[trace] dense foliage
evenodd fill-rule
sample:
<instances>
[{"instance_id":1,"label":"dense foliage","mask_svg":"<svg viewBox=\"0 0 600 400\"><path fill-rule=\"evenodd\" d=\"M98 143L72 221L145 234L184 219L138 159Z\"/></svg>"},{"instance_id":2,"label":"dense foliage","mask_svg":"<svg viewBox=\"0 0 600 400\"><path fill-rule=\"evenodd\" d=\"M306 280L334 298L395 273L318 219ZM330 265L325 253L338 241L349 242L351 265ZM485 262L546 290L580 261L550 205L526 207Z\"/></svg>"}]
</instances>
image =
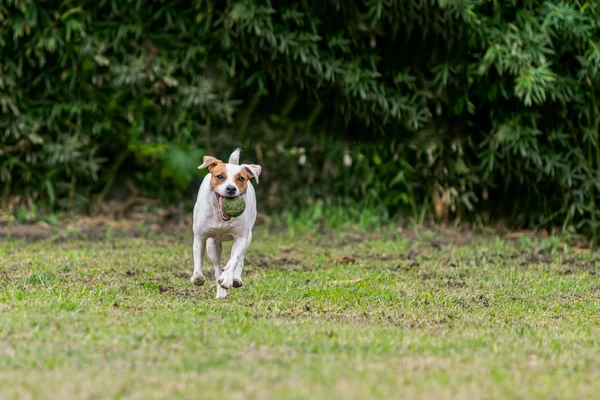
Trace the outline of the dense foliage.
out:
<instances>
[{"instance_id":1,"label":"dense foliage","mask_svg":"<svg viewBox=\"0 0 600 400\"><path fill-rule=\"evenodd\" d=\"M599 105L596 97L600 86L600 5L592 1L383 0L227 1L86 1L2 0L0 10L0 180L4 204L16 199L54 209L86 209L94 199L105 199L123 182L129 180L147 195L171 202L191 198L202 172L195 169L206 151L224 157L238 144L245 149L244 159L263 163L262 204L272 210L303 206L320 198L326 202L345 201L416 217L430 213L440 218L476 219L503 218L522 226L576 228L595 235L600 231L600 180Z\"/></svg>"}]
</instances>

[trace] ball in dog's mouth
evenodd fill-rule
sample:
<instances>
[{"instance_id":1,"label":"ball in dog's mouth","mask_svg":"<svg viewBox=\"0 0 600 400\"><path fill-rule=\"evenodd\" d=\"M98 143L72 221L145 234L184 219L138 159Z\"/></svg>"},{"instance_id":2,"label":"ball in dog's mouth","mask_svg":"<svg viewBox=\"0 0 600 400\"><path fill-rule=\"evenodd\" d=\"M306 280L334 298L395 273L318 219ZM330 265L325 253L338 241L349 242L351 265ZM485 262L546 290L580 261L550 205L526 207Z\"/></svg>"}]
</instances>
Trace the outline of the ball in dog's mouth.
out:
<instances>
[{"instance_id":1,"label":"ball in dog's mouth","mask_svg":"<svg viewBox=\"0 0 600 400\"><path fill-rule=\"evenodd\" d=\"M218 194L216 194L220 217L223 221L227 221L234 217L241 215L244 211L245 207L245 202L242 196L232 197L223 197Z\"/></svg>"}]
</instances>

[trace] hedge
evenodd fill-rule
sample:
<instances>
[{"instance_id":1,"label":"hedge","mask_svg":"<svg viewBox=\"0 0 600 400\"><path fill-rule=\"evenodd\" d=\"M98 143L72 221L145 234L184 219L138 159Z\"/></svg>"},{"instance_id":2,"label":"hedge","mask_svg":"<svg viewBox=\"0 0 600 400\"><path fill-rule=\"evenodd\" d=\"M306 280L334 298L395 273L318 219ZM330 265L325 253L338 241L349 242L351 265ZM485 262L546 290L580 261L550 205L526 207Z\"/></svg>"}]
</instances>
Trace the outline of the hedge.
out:
<instances>
[{"instance_id":1,"label":"hedge","mask_svg":"<svg viewBox=\"0 0 600 400\"><path fill-rule=\"evenodd\" d=\"M0 180L4 207L34 203L46 210L87 211L95 201L111 198L127 180L146 195L172 204L192 199L202 172L195 169L206 152L225 158L234 147L243 146L245 159L262 163L265 172L258 191L262 207L271 212L299 209L319 199L331 204L367 204L397 215L422 215L486 222L500 218L520 227L559 227L596 236L600 230L598 167L600 163L598 90L600 86L600 4L592 1L377 0L229 1L62 1L4 0L0 6Z\"/></svg>"}]
</instances>

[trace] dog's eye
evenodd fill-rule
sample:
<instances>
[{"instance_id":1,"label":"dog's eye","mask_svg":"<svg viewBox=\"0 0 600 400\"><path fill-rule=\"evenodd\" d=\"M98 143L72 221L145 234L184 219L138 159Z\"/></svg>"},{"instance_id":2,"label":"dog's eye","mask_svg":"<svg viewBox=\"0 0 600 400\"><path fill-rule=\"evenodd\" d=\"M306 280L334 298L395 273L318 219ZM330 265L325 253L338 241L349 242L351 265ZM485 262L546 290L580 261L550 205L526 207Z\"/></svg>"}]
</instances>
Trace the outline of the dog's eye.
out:
<instances>
[{"instance_id":1,"label":"dog's eye","mask_svg":"<svg viewBox=\"0 0 600 400\"><path fill-rule=\"evenodd\" d=\"M221 180L225 178L224 177L222 174L218 174L220 175L217 175L217 179Z\"/></svg>"},{"instance_id":2,"label":"dog's eye","mask_svg":"<svg viewBox=\"0 0 600 400\"><path fill-rule=\"evenodd\" d=\"M236 179L240 182L244 182L245 181L244 177L241 177L241 176Z\"/></svg>"}]
</instances>

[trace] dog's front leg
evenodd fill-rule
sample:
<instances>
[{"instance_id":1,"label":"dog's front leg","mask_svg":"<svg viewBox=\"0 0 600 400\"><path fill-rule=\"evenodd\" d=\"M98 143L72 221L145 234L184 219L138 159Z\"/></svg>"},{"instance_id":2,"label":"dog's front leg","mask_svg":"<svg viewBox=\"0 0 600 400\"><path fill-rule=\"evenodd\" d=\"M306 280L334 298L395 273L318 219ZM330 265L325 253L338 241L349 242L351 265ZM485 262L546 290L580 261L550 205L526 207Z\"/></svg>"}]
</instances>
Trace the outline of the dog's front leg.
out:
<instances>
[{"instance_id":1,"label":"dog's front leg","mask_svg":"<svg viewBox=\"0 0 600 400\"><path fill-rule=\"evenodd\" d=\"M242 273L244 265L244 260L245 254L242 254L237 265L233 274L233 280L232 285L235 289L236 288L242 287L243 284L242 279ZM247 248L248 248L252 240L252 232L250 232L247 238Z\"/></svg>"},{"instance_id":2,"label":"dog's front leg","mask_svg":"<svg viewBox=\"0 0 600 400\"><path fill-rule=\"evenodd\" d=\"M202 270L202 264L206 247L206 239L201 237L195 231L194 233L193 248L194 268L192 276L190 280L194 284L199 286L203 285L205 281L205 277Z\"/></svg>"},{"instance_id":3,"label":"dog's front leg","mask_svg":"<svg viewBox=\"0 0 600 400\"><path fill-rule=\"evenodd\" d=\"M219 285L225 289L229 289L233 285L234 275L235 271L239 264L242 260L250 244L247 236L235 238L233 243L230 257L218 281Z\"/></svg>"}]
</instances>

